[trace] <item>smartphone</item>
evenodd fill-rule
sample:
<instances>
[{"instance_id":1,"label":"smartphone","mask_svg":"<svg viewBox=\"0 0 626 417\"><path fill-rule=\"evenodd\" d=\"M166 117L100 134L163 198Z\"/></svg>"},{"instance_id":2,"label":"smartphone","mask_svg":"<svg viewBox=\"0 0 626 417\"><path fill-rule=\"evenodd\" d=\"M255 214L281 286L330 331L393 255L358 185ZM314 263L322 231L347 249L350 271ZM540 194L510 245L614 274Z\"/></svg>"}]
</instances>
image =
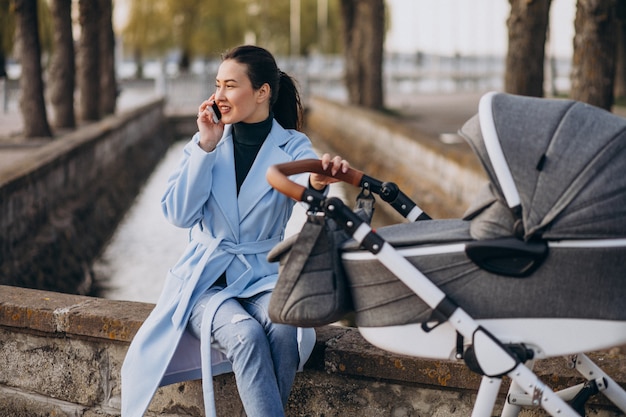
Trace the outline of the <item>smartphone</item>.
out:
<instances>
[{"instance_id":1,"label":"smartphone","mask_svg":"<svg viewBox=\"0 0 626 417\"><path fill-rule=\"evenodd\" d=\"M209 106L209 109L212 114L213 119L214 123L218 123L222 116L220 111L219 108L215 102L214 102L210 108Z\"/></svg>"}]
</instances>

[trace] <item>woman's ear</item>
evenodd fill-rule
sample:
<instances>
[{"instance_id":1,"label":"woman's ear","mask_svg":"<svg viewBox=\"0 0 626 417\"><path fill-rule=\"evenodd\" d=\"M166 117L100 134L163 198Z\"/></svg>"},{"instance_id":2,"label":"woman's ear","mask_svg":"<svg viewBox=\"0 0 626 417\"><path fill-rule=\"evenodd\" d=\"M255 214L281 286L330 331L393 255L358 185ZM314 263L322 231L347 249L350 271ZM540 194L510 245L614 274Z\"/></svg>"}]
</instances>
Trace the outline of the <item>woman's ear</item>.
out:
<instances>
[{"instance_id":1,"label":"woman's ear","mask_svg":"<svg viewBox=\"0 0 626 417\"><path fill-rule=\"evenodd\" d=\"M257 91L257 101L258 103L262 103L264 101L269 101L269 100L271 96L271 89L268 83L264 83Z\"/></svg>"}]
</instances>

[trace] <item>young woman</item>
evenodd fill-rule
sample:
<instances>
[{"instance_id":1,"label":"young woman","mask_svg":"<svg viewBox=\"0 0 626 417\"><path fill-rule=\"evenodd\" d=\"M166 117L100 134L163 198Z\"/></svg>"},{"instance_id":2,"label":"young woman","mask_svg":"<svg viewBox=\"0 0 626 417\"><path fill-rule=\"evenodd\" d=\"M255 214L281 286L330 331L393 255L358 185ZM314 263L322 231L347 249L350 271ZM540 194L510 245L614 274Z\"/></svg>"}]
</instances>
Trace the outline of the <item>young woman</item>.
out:
<instances>
[{"instance_id":1,"label":"young woman","mask_svg":"<svg viewBox=\"0 0 626 417\"><path fill-rule=\"evenodd\" d=\"M240 46L225 54L217 74L215 93L199 106L197 123L199 131L186 146L181 163L169 179L161 204L166 218L176 226L190 228L190 240L180 259L169 272L162 293L155 308L139 330L131 344L122 368L122 417L142 417L158 386L202 377L206 416L215 416L212 377L220 373L234 371L240 397L248 417L282 417L297 370L302 368L312 349L315 337L313 330L271 323L267 313L270 296L277 279L278 265L266 261L267 252L283 238L285 226L291 214L294 202L270 187L265 178L266 169L274 164L305 158L317 158L309 139L297 130L301 127L302 110L297 89L292 79L278 68L272 55L264 49L253 46ZM303 184L321 191L336 179L311 173L298 179ZM334 176L340 169L345 173L350 165L345 160L325 154L321 162L326 169L329 165ZM215 122L210 109L214 102L221 112L221 120Z\"/></svg>"}]
</instances>

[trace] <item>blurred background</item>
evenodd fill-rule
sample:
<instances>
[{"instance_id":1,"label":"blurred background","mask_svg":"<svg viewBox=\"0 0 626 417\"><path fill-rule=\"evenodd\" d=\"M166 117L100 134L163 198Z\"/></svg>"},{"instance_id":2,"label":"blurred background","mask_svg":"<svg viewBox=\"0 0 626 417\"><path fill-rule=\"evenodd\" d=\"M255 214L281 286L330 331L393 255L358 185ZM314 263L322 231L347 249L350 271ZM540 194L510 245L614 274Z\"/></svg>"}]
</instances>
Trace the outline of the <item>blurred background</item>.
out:
<instances>
[{"instance_id":1,"label":"blurred background","mask_svg":"<svg viewBox=\"0 0 626 417\"><path fill-rule=\"evenodd\" d=\"M166 94L170 108L187 109L209 94L222 51L246 42L266 47L276 55L282 68L299 79L305 99L313 94L375 109L383 109L396 95L497 90L532 96L567 96L609 109L624 96L624 19L626 2L615 0L544 0L529 2L522 0L279 0L233 0L226 3L216 0L0 0L0 100L3 113L20 112L20 97L34 102L41 101L54 127L72 126L56 103L70 100L68 92L74 92L76 101L70 104L80 120L96 120L114 110L118 100L135 99L141 94ZM94 95L109 96L108 103L93 104ZM53 135L46 128L24 134ZM29 119L27 125L46 125L42 121ZM19 88L19 79L29 88ZM35 31L36 40L27 36ZM36 60L42 67L32 68Z\"/></svg>"}]
</instances>

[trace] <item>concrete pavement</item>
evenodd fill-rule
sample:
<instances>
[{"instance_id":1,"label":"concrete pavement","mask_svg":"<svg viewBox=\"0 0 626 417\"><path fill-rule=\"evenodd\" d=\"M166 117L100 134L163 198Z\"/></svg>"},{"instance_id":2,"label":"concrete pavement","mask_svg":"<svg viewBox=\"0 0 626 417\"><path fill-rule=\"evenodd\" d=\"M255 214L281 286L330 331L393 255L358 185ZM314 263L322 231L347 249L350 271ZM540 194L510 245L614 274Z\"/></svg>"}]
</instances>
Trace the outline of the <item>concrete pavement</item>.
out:
<instances>
[{"instance_id":1,"label":"concrete pavement","mask_svg":"<svg viewBox=\"0 0 626 417\"><path fill-rule=\"evenodd\" d=\"M438 135L444 133L455 133L467 119L477 112L479 99L483 93L454 93L450 94L425 94L405 95L397 97L388 97L386 106L398 115L402 121L425 133ZM0 148L4 151L7 147L26 146L20 136L23 129L23 119L17 106L12 106L7 113L0 112ZM118 111L123 111L145 103L157 96L153 93L142 91L123 90L118 101Z\"/></svg>"},{"instance_id":2,"label":"concrete pavement","mask_svg":"<svg viewBox=\"0 0 626 417\"><path fill-rule=\"evenodd\" d=\"M17 162L23 157L29 154L32 150L41 147L51 140L47 138L25 140L21 135L23 130L24 122L17 103L11 103L6 112L0 109L0 167L5 167ZM137 107L157 98L155 94L151 92L141 91L126 91L121 94L118 100L117 107L119 113ZM55 131L53 127L53 132L58 135L64 132ZM52 119L48 117L50 123Z\"/></svg>"},{"instance_id":3,"label":"concrete pavement","mask_svg":"<svg viewBox=\"0 0 626 417\"><path fill-rule=\"evenodd\" d=\"M477 113L480 97L486 92L460 92L456 93L441 93L407 94L387 97L385 105L390 111L390 115L418 132L432 136L437 137L444 142L453 142L461 140L456 133L468 119ZM0 167L18 158L30 149L39 146L47 140L40 141L34 140L25 141L20 135L23 129L23 121L18 108L9 108L8 113L0 112ZM118 111L123 111L144 104L157 96L152 92L143 90L135 91L126 89L122 91L118 100ZM626 118L626 107L615 107L614 113ZM189 108L190 112L196 111Z\"/></svg>"},{"instance_id":4,"label":"concrete pavement","mask_svg":"<svg viewBox=\"0 0 626 417\"><path fill-rule=\"evenodd\" d=\"M454 133L470 118L477 113L479 99L485 92L429 93L394 95L387 96L385 106L399 116L401 121L423 133L439 136L443 134ZM21 141L19 137L23 129L23 121L17 104L8 107L8 112L0 111L0 147L8 142L14 144ZM117 105L118 111L123 111L144 104L157 96L151 91L126 89L121 92ZM626 118L626 107L616 107L612 112ZM194 108L188 111L194 112Z\"/></svg>"}]
</instances>

